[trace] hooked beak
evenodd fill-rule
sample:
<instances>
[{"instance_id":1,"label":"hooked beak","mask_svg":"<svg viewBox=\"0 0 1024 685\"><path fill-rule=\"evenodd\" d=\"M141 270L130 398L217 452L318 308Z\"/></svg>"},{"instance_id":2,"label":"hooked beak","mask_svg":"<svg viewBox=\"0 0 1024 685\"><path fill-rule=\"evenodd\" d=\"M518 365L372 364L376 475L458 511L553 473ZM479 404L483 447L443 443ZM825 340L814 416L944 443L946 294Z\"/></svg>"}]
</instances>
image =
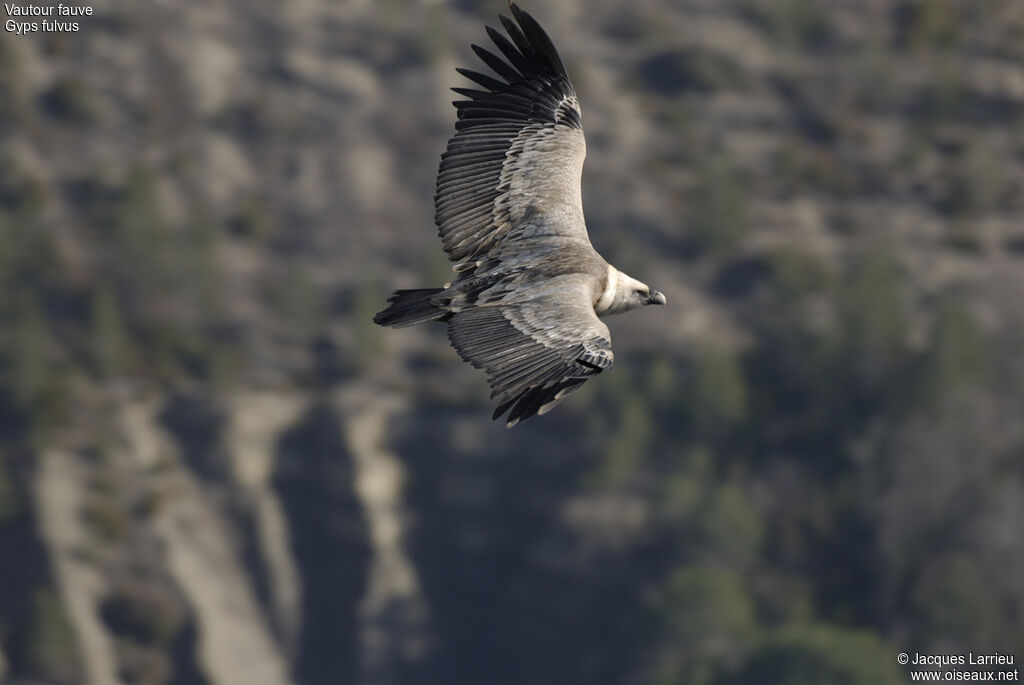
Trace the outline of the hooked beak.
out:
<instances>
[{"instance_id":1,"label":"hooked beak","mask_svg":"<svg viewBox=\"0 0 1024 685\"><path fill-rule=\"evenodd\" d=\"M649 297L646 304L665 305L666 303L666 298L664 294L660 292L655 290L651 290Z\"/></svg>"}]
</instances>

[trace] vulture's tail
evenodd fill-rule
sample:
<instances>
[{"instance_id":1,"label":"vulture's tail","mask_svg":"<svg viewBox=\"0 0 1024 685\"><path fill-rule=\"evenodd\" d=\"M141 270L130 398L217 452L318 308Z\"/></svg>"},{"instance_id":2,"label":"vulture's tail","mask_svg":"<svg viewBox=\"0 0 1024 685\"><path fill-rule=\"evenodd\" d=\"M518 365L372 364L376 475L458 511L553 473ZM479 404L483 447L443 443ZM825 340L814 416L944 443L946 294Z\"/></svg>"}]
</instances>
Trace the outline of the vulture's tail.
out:
<instances>
[{"instance_id":1,"label":"vulture's tail","mask_svg":"<svg viewBox=\"0 0 1024 685\"><path fill-rule=\"evenodd\" d=\"M374 316L374 322L382 326L403 327L442 319L450 313L439 308L431 302L431 298L438 293L442 292L443 288L429 288L425 289L399 290L394 292L392 296L388 298L389 306Z\"/></svg>"}]
</instances>

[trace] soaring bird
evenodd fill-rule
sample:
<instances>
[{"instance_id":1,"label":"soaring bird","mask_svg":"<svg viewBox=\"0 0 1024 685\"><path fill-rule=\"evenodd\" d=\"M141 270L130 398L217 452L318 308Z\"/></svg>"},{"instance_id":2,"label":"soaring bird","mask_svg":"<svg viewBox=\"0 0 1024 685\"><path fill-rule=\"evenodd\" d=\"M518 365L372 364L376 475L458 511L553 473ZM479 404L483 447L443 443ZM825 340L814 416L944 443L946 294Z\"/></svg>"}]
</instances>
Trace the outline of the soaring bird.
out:
<instances>
[{"instance_id":1,"label":"soaring bird","mask_svg":"<svg viewBox=\"0 0 1024 685\"><path fill-rule=\"evenodd\" d=\"M441 158L435 193L435 223L456 277L441 288L398 290L388 299L389 306L373 318L378 325L399 327L434 321L446 322L450 341L463 360L485 371L498 404L493 419L508 411L507 427L547 411L590 378L613 366L610 332L600 317L667 302L664 295L610 265L591 245L584 219L581 195L581 178L585 147L579 103L564 66L550 38L533 17L510 2L511 17L499 16L508 38L489 26L485 30L502 56L473 44L472 49L495 75L456 69L480 88L452 88L467 99L454 102L458 115L455 132Z\"/></svg>"}]
</instances>

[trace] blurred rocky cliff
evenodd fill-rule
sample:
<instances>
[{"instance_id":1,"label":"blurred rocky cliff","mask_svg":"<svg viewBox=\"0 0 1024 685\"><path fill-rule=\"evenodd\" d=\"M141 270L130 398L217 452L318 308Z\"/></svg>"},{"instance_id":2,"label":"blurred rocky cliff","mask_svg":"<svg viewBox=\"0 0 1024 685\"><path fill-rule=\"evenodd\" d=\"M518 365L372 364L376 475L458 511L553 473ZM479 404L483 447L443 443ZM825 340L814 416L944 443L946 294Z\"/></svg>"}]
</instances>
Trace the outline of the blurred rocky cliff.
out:
<instances>
[{"instance_id":1,"label":"blurred rocky cliff","mask_svg":"<svg viewBox=\"0 0 1024 685\"><path fill-rule=\"evenodd\" d=\"M184 3L101 0L76 32L0 36L0 681L13 683L596 684L906 683L897 652L1024 652L1024 355L1024 5L1015 0L603 0L524 3L554 38L579 92L588 139L583 195L592 241L609 259L668 294L669 306L611 320L617 365L550 414L511 431L491 422L484 376L459 361L440 329L380 330L369 321L392 288L443 283L449 273L432 225L433 174L455 117L449 90L505 4L496 0L374 0Z\"/></svg>"}]
</instances>

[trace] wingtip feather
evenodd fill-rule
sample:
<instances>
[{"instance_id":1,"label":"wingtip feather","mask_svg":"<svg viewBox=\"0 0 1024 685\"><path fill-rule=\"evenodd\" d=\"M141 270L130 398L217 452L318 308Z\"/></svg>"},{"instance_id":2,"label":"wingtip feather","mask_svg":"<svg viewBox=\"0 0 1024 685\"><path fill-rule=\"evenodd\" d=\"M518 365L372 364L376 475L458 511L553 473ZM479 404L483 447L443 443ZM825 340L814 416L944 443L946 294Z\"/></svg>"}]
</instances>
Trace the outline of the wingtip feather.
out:
<instances>
[{"instance_id":1,"label":"wingtip feather","mask_svg":"<svg viewBox=\"0 0 1024 685\"><path fill-rule=\"evenodd\" d=\"M541 25L529 14L513 3L510 7L514 18L535 50L546 58L555 72L564 76L567 75L564 65L551 39Z\"/></svg>"}]
</instances>

